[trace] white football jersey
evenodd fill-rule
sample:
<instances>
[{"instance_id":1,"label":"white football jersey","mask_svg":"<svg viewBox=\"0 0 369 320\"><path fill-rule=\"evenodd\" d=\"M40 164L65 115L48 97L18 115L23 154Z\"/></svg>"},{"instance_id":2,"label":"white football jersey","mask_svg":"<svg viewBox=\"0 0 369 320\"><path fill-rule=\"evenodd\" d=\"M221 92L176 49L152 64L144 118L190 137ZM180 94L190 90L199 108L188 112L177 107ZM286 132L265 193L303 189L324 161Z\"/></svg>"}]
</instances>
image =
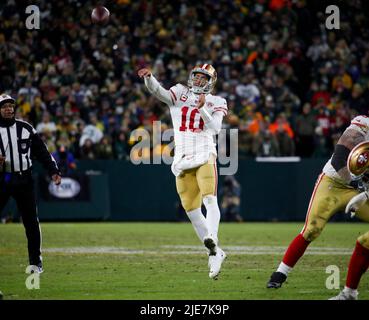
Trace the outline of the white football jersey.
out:
<instances>
[{"instance_id":1,"label":"white football jersey","mask_svg":"<svg viewBox=\"0 0 369 320\"><path fill-rule=\"evenodd\" d=\"M183 155L193 155L199 152L208 151L216 155L215 131L209 128L208 129L204 122L196 105L198 101L199 96L190 91L189 88L181 84L170 87L170 91L172 103L169 107L173 124L175 144L175 152L176 156ZM225 99L219 96L207 94L205 98L205 103L204 105L212 116L216 113L221 113L224 117L227 113L227 104Z\"/></svg>"},{"instance_id":2,"label":"white football jersey","mask_svg":"<svg viewBox=\"0 0 369 320\"><path fill-rule=\"evenodd\" d=\"M351 129L355 130L361 133L364 137L365 141L369 141L369 117L363 116L361 115L356 117L351 121L350 125L346 128L345 133L347 129ZM332 157L331 157L325 165L323 169L323 173L332 178L342 181L342 179L338 174L334 168L331 163Z\"/></svg>"}]
</instances>

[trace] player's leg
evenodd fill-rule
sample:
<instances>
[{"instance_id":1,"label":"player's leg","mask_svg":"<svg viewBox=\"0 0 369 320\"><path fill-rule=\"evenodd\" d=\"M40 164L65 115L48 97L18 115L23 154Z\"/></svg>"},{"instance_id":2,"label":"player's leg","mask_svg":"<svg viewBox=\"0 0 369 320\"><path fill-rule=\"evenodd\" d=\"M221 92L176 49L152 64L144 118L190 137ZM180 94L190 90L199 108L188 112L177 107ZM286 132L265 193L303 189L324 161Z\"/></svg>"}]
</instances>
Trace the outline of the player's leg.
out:
<instances>
[{"instance_id":1,"label":"player's leg","mask_svg":"<svg viewBox=\"0 0 369 320\"><path fill-rule=\"evenodd\" d=\"M359 285L360 280L362 276L367 270L369 266L369 232L367 232L360 236L357 240L355 248L350 260L346 282L346 286L345 287L347 292L349 296L357 297L358 294L357 289Z\"/></svg>"},{"instance_id":2,"label":"player's leg","mask_svg":"<svg viewBox=\"0 0 369 320\"><path fill-rule=\"evenodd\" d=\"M369 231L363 235L360 236L357 240L355 248L349 262L348 272L344 289L336 296L329 300L357 300L358 294L358 287L362 276L367 270L369 266Z\"/></svg>"},{"instance_id":3,"label":"player's leg","mask_svg":"<svg viewBox=\"0 0 369 320\"><path fill-rule=\"evenodd\" d=\"M12 194L17 204L19 211L20 211L28 242L28 246L29 260L30 265L37 266L39 269L34 271L38 272L42 272L41 242L41 231L37 211L36 201L33 183L31 176L26 183L21 185L16 188Z\"/></svg>"},{"instance_id":4,"label":"player's leg","mask_svg":"<svg viewBox=\"0 0 369 320\"><path fill-rule=\"evenodd\" d=\"M209 277L213 279L217 279L221 269L222 264L226 257L226 255L222 249L218 247L218 233L220 218L220 212L217 200L217 175L216 160L213 156L208 163L198 168L196 174L198 183L206 210L207 210L206 219L208 234L204 239L204 244L209 250L209 266L210 268Z\"/></svg>"},{"instance_id":5,"label":"player's leg","mask_svg":"<svg viewBox=\"0 0 369 320\"><path fill-rule=\"evenodd\" d=\"M267 288L279 288L285 281L289 273L303 255L310 243L319 237L329 219L339 210L344 208L345 204L358 192L353 189L348 188L336 182L323 174L319 176L317 181L310 201L306 218L305 224L302 230L289 245L277 270L272 275L267 285Z\"/></svg>"},{"instance_id":6,"label":"player's leg","mask_svg":"<svg viewBox=\"0 0 369 320\"><path fill-rule=\"evenodd\" d=\"M207 239L209 239L211 248L208 248L212 251L214 246L218 245L218 233L220 218L220 210L218 205L217 196L217 181L218 179L217 174L216 161L214 156L212 156L208 163L203 165L197 169L196 174L197 182L199 187L203 202L207 212L206 216L206 220L208 232ZM211 254L215 254L215 250L214 252Z\"/></svg>"},{"instance_id":7,"label":"player's leg","mask_svg":"<svg viewBox=\"0 0 369 320\"><path fill-rule=\"evenodd\" d=\"M369 231L359 237L357 240L356 245L350 260L346 279L346 283L344 288L337 297L330 298L333 300L356 300L358 296L358 288L361 277L365 273L369 266ZM369 204L367 203L356 212L356 216L365 221L369 223Z\"/></svg>"},{"instance_id":8,"label":"player's leg","mask_svg":"<svg viewBox=\"0 0 369 320\"><path fill-rule=\"evenodd\" d=\"M6 189L4 183L1 182L1 177L0 179L0 213L0 218L2 213L2 212L10 197L10 195L9 193Z\"/></svg>"},{"instance_id":9,"label":"player's leg","mask_svg":"<svg viewBox=\"0 0 369 320\"><path fill-rule=\"evenodd\" d=\"M197 184L196 175L196 169L188 170L183 172L183 174L176 178L176 186L178 194L181 200L182 205L198 236L202 243L204 238L208 232L205 218L201 211L201 197L199 188Z\"/></svg>"}]
</instances>

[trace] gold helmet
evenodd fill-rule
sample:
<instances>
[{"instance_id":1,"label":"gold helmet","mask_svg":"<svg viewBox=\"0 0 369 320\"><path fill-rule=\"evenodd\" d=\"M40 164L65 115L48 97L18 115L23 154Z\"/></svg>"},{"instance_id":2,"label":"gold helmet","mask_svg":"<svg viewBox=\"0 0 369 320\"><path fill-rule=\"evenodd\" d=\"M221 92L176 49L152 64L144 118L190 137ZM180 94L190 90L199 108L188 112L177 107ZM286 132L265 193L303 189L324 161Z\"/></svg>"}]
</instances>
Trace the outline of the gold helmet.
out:
<instances>
[{"instance_id":1,"label":"gold helmet","mask_svg":"<svg viewBox=\"0 0 369 320\"><path fill-rule=\"evenodd\" d=\"M362 175L366 172L369 167L369 141L366 141L359 144L352 149L348 157L347 164L347 168L350 173L351 174L357 177Z\"/></svg>"},{"instance_id":2,"label":"gold helmet","mask_svg":"<svg viewBox=\"0 0 369 320\"><path fill-rule=\"evenodd\" d=\"M197 94L203 94L201 93L207 94L211 92L214 88L217 80L217 73L215 69L212 65L208 64L201 64L203 65L198 65L193 68L190 73L188 81L188 85L191 91L192 91ZM202 87L194 85L194 81L196 73L200 73L205 75L209 78L207 83L203 86Z\"/></svg>"}]
</instances>

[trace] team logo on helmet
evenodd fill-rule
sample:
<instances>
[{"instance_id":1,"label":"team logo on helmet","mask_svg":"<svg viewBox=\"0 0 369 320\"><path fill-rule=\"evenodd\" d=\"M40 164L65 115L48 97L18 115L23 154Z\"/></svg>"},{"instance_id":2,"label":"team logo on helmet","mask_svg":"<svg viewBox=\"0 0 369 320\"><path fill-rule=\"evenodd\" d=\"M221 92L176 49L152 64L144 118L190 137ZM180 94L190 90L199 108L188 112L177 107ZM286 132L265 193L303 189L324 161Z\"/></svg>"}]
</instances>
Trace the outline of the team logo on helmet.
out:
<instances>
[{"instance_id":1,"label":"team logo on helmet","mask_svg":"<svg viewBox=\"0 0 369 320\"><path fill-rule=\"evenodd\" d=\"M359 144L352 149L349 155L347 162L347 168L350 173L355 176L360 176L362 175L368 170L369 166L369 142L367 141L366 141Z\"/></svg>"}]
</instances>

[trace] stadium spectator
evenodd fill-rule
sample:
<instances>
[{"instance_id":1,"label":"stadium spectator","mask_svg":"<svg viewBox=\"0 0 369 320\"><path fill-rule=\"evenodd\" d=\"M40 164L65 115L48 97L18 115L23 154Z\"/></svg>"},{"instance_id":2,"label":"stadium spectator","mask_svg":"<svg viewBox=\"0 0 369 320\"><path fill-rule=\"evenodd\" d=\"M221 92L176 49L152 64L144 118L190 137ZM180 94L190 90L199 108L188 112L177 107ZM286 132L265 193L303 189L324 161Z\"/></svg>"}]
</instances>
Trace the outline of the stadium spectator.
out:
<instances>
[{"instance_id":1,"label":"stadium spectator","mask_svg":"<svg viewBox=\"0 0 369 320\"><path fill-rule=\"evenodd\" d=\"M97 127L97 119L95 115L94 115L90 117L91 123L86 126L82 123L81 122L81 126L84 126L82 131L82 135L81 135L79 144L80 146L84 146L86 141L89 140L92 144L96 144L100 142L103 137L103 133L100 128L102 127Z\"/></svg>"},{"instance_id":2,"label":"stadium spectator","mask_svg":"<svg viewBox=\"0 0 369 320\"><path fill-rule=\"evenodd\" d=\"M275 136L271 133L269 129L265 129L260 132L254 139L253 146L253 153L255 156L262 157L276 157L280 155L280 153L278 141Z\"/></svg>"},{"instance_id":3,"label":"stadium spectator","mask_svg":"<svg viewBox=\"0 0 369 320\"><path fill-rule=\"evenodd\" d=\"M296 134L295 138L296 146L296 155L302 157L311 157L314 151L315 147L315 130L317 126L317 122L315 114L312 111L311 106L307 101L303 107L302 113L296 117L295 126Z\"/></svg>"},{"instance_id":4,"label":"stadium spectator","mask_svg":"<svg viewBox=\"0 0 369 320\"><path fill-rule=\"evenodd\" d=\"M221 187L219 195L221 200L221 209L224 221L232 221L241 222L244 220L240 214L240 205L241 187L239 183L234 176L226 176L224 179L222 187Z\"/></svg>"},{"instance_id":5,"label":"stadium spectator","mask_svg":"<svg viewBox=\"0 0 369 320\"><path fill-rule=\"evenodd\" d=\"M127 148L126 136L124 132L125 131L120 131L117 138L114 143L114 147L113 149L115 158L119 160L126 160L130 157L129 156Z\"/></svg>"},{"instance_id":6,"label":"stadium spectator","mask_svg":"<svg viewBox=\"0 0 369 320\"><path fill-rule=\"evenodd\" d=\"M99 159L113 159L114 154L113 153L113 148L109 136L104 136L101 140L96 146L96 158Z\"/></svg>"},{"instance_id":7,"label":"stadium spectator","mask_svg":"<svg viewBox=\"0 0 369 320\"><path fill-rule=\"evenodd\" d=\"M85 139L80 152L80 157L81 159L92 160L96 159L96 153L95 146L93 142L90 138L87 138Z\"/></svg>"},{"instance_id":8,"label":"stadium spectator","mask_svg":"<svg viewBox=\"0 0 369 320\"><path fill-rule=\"evenodd\" d=\"M61 174L65 177L69 176L75 171L77 167L73 154L63 145L61 145L57 150L56 152L52 153L53 156L59 167Z\"/></svg>"},{"instance_id":9,"label":"stadium spectator","mask_svg":"<svg viewBox=\"0 0 369 320\"><path fill-rule=\"evenodd\" d=\"M40 133L48 132L55 133L55 132L57 129L55 124L50 118L50 114L47 112L45 112L42 117L42 121L37 124L36 130Z\"/></svg>"}]
</instances>

